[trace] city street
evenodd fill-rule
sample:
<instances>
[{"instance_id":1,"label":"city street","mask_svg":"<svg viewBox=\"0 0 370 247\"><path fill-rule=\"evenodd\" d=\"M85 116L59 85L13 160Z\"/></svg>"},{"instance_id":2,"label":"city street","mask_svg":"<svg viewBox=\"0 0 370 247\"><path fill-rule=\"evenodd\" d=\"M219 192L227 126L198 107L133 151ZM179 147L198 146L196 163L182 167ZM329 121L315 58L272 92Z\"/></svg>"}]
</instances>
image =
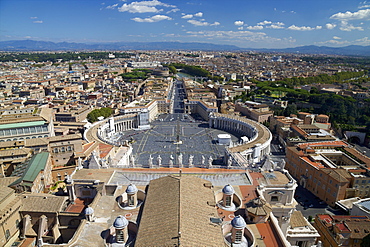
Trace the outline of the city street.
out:
<instances>
[{"instance_id":1,"label":"city street","mask_svg":"<svg viewBox=\"0 0 370 247\"><path fill-rule=\"evenodd\" d=\"M298 186L296 190L295 197L296 201L300 204L296 207L297 210L302 212L302 213L307 219L310 215L314 218L317 214L328 214L335 215L333 214L340 215L345 213L342 210L338 209L334 209L329 206L314 195L308 190L302 187L303 186Z\"/></svg>"}]
</instances>

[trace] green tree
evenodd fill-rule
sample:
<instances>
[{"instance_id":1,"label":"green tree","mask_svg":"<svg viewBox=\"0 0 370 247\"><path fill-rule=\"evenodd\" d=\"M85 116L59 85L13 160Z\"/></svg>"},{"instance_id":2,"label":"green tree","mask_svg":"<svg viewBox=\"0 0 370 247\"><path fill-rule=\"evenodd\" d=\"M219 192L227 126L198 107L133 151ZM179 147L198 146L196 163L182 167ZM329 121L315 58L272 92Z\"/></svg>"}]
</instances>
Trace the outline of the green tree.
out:
<instances>
[{"instance_id":1,"label":"green tree","mask_svg":"<svg viewBox=\"0 0 370 247\"><path fill-rule=\"evenodd\" d=\"M289 105L285 108L284 113L285 116L290 116L292 114L296 114L298 113L297 106L296 104L287 104Z\"/></svg>"},{"instance_id":2,"label":"green tree","mask_svg":"<svg viewBox=\"0 0 370 247\"><path fill-rule=\"evenodd\" d=\"M113 111L111 108L107 107L105 108L95 109L88 114L87 116L87 120L92 123L98 121L98 117L102 117L106 118L112 115Z\"/></svg>"}]
</instances>

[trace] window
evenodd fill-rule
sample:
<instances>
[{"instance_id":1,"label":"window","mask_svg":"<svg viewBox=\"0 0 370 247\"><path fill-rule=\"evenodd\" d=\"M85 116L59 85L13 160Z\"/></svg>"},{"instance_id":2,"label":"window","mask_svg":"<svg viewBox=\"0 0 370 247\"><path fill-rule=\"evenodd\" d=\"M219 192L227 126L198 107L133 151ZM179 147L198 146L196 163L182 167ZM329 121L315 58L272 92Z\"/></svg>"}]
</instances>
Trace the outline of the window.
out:
<instances>
[{"instance_id":1,"label":"window","mask_svg":"<svg viewBox=\"0 0 370 247\"><path fill-rule=\"evenodd\" d=\"M134 196L132 195L128 195L128 205L130 206L134 206Z\"/></svg>"},{"instance_id":2,"label":"window","mask_svg":"<svg viewBox=\"0 0 370 247\"><path fill-rule=\"evenodd\" d=\"M237 230L235 234L235 239L234 243L241 243L242 241L242 231L241 230Z\"/></svg>"},{"instance_id":3,"label":"window","mask_svg":"<svg viewBox=\"0 0 370 247\"><path fill-rule=\"evenodd\" d=\"M116 239L118 243L123 243L124 241L124 231L122 230L117 230L116 233Z\"/></svg>"},{"instance_id":4,"label":"window","mask_svg":"<svg viewBox=\"0 0 370 247\"><path fill-rule=\"evenodd\" d=\"M225 201L226 205L224 206L228 207L231 206L231 196L226 196L226 203Z\"/></svg>"},{"instance_id":5,"label":"window","mask_svg":"<svg viewBox=\"0 0 370 247\"><path fill-rule=\"evenodd\" d=\"M5 233L5 237L7 241L10 237L10 232L8 228Z\"/></svg>"},{"instance_id":6,"label":"window","mask_svg":"<svg viewBox=\"0 0 370 247\"><path fill-rule=\"evenodd\" d=\"M274 202L278 201L278 196L271 196L271 201L275 201Z\"/></svg>"}]
</instances>

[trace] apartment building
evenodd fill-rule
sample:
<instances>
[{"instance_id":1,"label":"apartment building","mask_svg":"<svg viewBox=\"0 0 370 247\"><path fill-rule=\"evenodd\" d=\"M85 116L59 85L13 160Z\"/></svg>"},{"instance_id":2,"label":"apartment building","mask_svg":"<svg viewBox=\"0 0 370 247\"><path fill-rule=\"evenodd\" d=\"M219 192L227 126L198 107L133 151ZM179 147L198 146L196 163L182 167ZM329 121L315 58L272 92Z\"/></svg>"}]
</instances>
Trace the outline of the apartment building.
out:
<instances>
[{"instance_id":1,"label":"apartment building","mask_svg":"<svg viewBox=\"0 0 370 247\"><path fill-rule=\"evenodd\" d=\"M314 226L320 234L320 239L323 247L355 247L366 246L362 244L365 238L369 239L370 229L370 219L366 216L350 216L328 215L321 214L316 216Z\"/></svg>"},{"instance_id":2,"label":"apartment building","mask_svg":"<svg viewBox=\"0 0 370 247\"><path fill-rule=\"evenodd\" d=\"M331 142L303 143L293 147L287 147L286 152L287 161L286 166L292 176L296 178L300 185L310 190L315 195L333 207L337 201L356 196L367 197L370 185L369 172L365 164L355 157L347 152L348 144L341 141L333 141Z\"/></svg>"},{"instance_id":3,"label":"apartment building","mask_svg":"<svg viewBox=\"0 0 370 247\"><path fill-rule=\"evenodd\" d=\"M235 111L242 113L246 117L258 122L261 123L268 121L271 116L273 116L273 111L270 110L268 105L255 102L247 101L245 103L239 102L238 101L235 105Z\"/></svg>"}]
</instances>

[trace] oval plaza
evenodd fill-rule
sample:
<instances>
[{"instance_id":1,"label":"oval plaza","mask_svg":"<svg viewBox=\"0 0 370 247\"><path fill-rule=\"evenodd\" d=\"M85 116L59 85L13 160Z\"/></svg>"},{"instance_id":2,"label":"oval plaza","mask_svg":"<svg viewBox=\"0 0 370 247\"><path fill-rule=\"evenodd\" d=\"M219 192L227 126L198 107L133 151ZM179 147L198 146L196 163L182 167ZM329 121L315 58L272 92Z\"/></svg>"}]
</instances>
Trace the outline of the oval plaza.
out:
<instances>
[{"instance_id":1,"label":"oval plaza","mask_svg":"<svg viewBox=\"0 0 370 247\"><path fill-rule=\"evenodd\" d=\"M101 141L118 146L128 146L130 150L125 167L201 167L205 168L222 167L234 168L247 167L261 161L270 152L271 132L264 126L254 121L238 116L217 113L217 107L206 107L205 103L200 101L192 103L189 113L168 113L165 101L156 101L141 102L142 105L136 104L129 114L110 118L97 125L90 128L87 134Z\"/></svg>"}]
</instances>

